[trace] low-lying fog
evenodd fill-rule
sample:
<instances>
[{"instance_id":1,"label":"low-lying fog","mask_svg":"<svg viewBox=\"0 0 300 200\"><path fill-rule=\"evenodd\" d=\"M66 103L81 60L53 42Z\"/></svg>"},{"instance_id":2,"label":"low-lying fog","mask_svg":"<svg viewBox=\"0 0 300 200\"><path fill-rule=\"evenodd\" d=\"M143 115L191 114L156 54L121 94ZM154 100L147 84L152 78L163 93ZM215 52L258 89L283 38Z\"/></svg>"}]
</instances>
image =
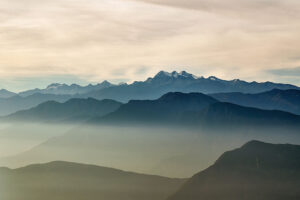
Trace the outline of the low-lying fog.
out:
<instances>
[{"instance_id":1,"label":"low-lying fog","mask_svg":"<svg viewBox=\"0 0 300 200\"><path fill-rule=\"evenodd\" d=\"M126 127L94 126L35 124L17 124L13 125L1 125L0 136L0 166L5 166L15 168L34 163L41 163L59 160L100 165L130 171L174 177L189 177L199 171L206 168L210 165L225 151L239 147L248 141L253 139L276 143L289 143L300 144L300 137L284 131L255 131L255 133L243 130L232 132L223 132L222 130L214 132L207 132L193 129L189 130L184 128L172 127Z\"/></svg>"},{"instance_id":2,"label":"low-lying fog","mask_svg":"<svg viewBox=\"0 0 300 200\"><path fill-rule=\"evenodd\" d=\"M30 149L53 137L61 135L72 129L75 125L61 125L30 123L19 123L15 124L5 123L0 123L0 157L12 156Z\"/></svg>"}]
</instances>

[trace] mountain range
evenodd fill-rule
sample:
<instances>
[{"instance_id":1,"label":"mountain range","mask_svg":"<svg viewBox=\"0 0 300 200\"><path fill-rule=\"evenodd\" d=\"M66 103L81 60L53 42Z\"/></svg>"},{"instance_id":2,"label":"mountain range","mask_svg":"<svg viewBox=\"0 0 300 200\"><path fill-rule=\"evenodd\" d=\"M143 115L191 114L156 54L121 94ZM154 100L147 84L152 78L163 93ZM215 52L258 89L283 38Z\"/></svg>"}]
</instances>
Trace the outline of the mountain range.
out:
<instances>
[{"instance_id":1,"label":"mountain range","mask_svg":"<svg viewBox=\"0 0 300 200\"><path fill-rule=\"evenodd\" d=\"M16 95L25 96L29 96L36 93L46 94L67 95L80 95L84 94L102 98L108 98L123 101L127 101L133 99L150 99L157 98L165 93L174 91L181 92L199 92L207 94L210 93L232 92L257 93L267 91L274 89L280 89L284 90L289 89L299 89L299 87L289 84L285 84L269 82L249 82L238 79L230 80L223 80L213 76L206 78L196 76L185 71L179 72L174 71L170 73L170 72L161 71L154 76L155 77L148 78L144 81L136 81L131 84L122 84L116 85L107 81L94 85L90 84L86 86L81 86L77 84L73 84L69 85L65 84L55 83L49 85L44 89L40 89L38 88L17 93L13 93L6 90L0 91L0 97L10 97Z\"/></svg>"},{"instance_id":2,"label":"mountain range","mask_svg":"<svg viewBox=\"0 0 300 200\"><path fill-rule=\"evenodd\" d=\"M141 174L93 165L82 164L71 162L56 161L43 164L33 164L25 167L14 169L4 168L0 168L0 198L14 200L37 200L41 199L70 200L92 199L119 200L191 200L199 199L220 200L291 200L296 200L300 198L300 193L299 189L300 181L300 145L282 144L274 144L253 140L245 144L241 147L224 153L208 168L187 179L165 178L165 177Z\"/></svg>"},{"instance_id":3,"label":"mountain range","mask_svg":"<svg viewBox=\"0 0 300 200\"><path fill-rule=\"evenodd\" d=\"M199 93L188 93L188 94L177 92L171 92L164 95L156 100L132 100L127 103L122 105L118 110L107 115L102 118L94 119L93 122L96 123L100 122L115 123L119 124L122 123L139 123L141 124L154 122L155 123L162 122L160 123L168 122L172 123L182 118L183 113L187 112L200 111L209 105L218 102L213 98L209 96Z\"/></svg>"},{"instance_id":4,"label":"mountain range","mask_svg":"<svg viewBox=\"0 0 300 200\"><path fill-rule=\"evenodd\" d=\"M38 105L45 102L50 101L64 102L72 98L74 96L66 95L60 95L46 94L36 93L29 96L24 97L17 95L13 96L9 98L0 98L0 116L3 116L11 114L18 111L23 110L29 109Z\"/></svg>"},{"instance_id":5,"label":"mountain range","mask_svg":"<svg viewBox=\"0 0 300 200\"><path fill-rule=\"evenodd\" d=\"M179 73L175 71L171 73L161 71L152 78L148 78L147 80L138 82L137 81L131 84L126 84L105 88L101 90L92 92L86 95L99 99L112 99L117 100L122 102L126 102L130 100L137 99L143 100L146 99L154 99L158 98L164 94L170 92L185 92L183 93L198 92L208 94L212 93L231 92L256 93L267 91L274 89L280 89L284 90L289 89L299 89L299 87L293 85L287 84L283 84L268 82L261 83L255 82L248 82L237 79L229 81L225 80L222 80L212 76L207 78L202 77L198 77L192 74L183 71Z\"/></svg>"},{"instance_id":6,"label":"mountain range","mask_svg":"<svg viewBox=\"0 0 300 200\"><path fill-rule=\"evenodd\" d=\"M228 81L217 78L212 76L207 78L199 77L184 71L180 72L173 71L172 73L161 71L153 77L149 78L144 81L137 81L130 84L123 84L115 85L107 81L94 85L82 86L74 84L70 85L54 83L43 89L35 89L22 92L17 94L4 90L0 91L0 116L11 114L17 111L31 108L41 103L48 101L56 101L63 102L73 98L86 98L91 97L99 100L106 99L111 99L122 102L127 102L130 100L137 100L156 99L169 92L185 92L183 93L198 92L207 94L218 93L229 93L236 92L254 94L269 91L275 89L286 90L290 89L299 90L299 87L293 85L268 82L248 82L237 79ZM222 97L213 95L216 98L222 100Z\"/></svg>"},{"instance_id":7,"label":"mountain range","mask_svg":"<svg viewBox=\"0 0 300 200\"><path fill-rule=\"evenodd\" d=\"M86 99L71 99L63 103L61 103L54 101L48 101L28 110L19 111L4 118L8 120L24 121L57 122L59 123L64 122L84 121L94 117L100 117L112 112L118 109L122 104L113 100L98 100L91 98Z\"/></svg>"},{"instance_id":8,"label":"mountain range","mask_svg":"<svg viewBox=\"0 0 300 200\"><path fill-rule=\"evenodd\" d=\"M86 86L81 86L77 84L73 84L69 85L65 84L55 83L49 85L44 89L39 89L37 88L32 90L24 91L17 94L24 97L32 95L36 93L46 94L65 95L75 95L88 93L94 91L101 90L101 89L113 86L113 84L107 81L102 81L104 82L94 85L90 84Z\"/></svg>"},{"instance_id":9,"label":"mountain range","mask_svg":"<svg viewBox=\"0 0 300 200\"><path fill-rule=\"evenodd\" d=\"M254 127L258 126L283 127L300 127L300 116L283 111L271 110L265 110L254 108L241 106L224 102L219 102L215 99L209 96L199 93L188 93L172 92L164 95L156 100L131 100L129 103L121 105L119 109L103 117L100 117L92 121L93 123L124 124L147 124L151 123L160 124L187 125L190 127L225 128L235 128L243 126Z\"/></svg>"},{"instance_id":10,"label":"mountain range","mask_svg":"<svg viewBox=\"0 0 300 200\"><path fill-rule=\"evenodd\" d=\"M210 167L194 176L186 182L182 188L167 200L193 200L197 199L218 200L288 200L295 200L300 198L300 146L287 144L270 144L258 141L251 141L239 148L225 153Z\"/></svg>"},{"instance_id":11,"label":"mountain range","mask_svg":"<svg viewBox=\"0 0 300 200\"><path fill-rule=\"evenodd\" d=\"M120 103L113 100L98 100L90 98L86 99L71 99L64 103L60 103L52 101L40 104L36 107L26 110L20 111L2 118L6 120L29 121L42 121L55 122L59 121L64 122L68 121L89 120L89 123L96 124L109 124L120 125L124 124L133 125L148 125L150 124L163 125L215 128L240 128L241 126L254 127L262 127L266 126L283 128L287 127L300 128L300 116L283 111L275 110L267 110L242 106L225 102L220 102L212 97L201 93L192 93L170 92L155 100L132 100L125 104Z\"/></svg>"},{"instance_id":12,"label":"mountain range","mask_svg":"<svg viewBox=\"0 0 300 200\"><path fill-rule=\"evenodd\" d=\"M211 96L223 102L228 102L244 106L252 107L271 110L280 110L289 112L300 115L300 90L291 89L285 90L273 89L273 90L265 92L254 94L247 94L238 92L232 93L225 93L211 94Z\"/></svg>"},{"instance_id":13,"label":"mountain range","mask_svg":"<svg viewBox=\"0 0 300 200\"><path fill-rule=\"evenodd\" d=\"M102 167L98 166L58 161L49 163L32 165L16 169L0 168L0 198L4 200L78 200L92 200L96 199L103 200L150 200L154 199L159 200L164 200L178 189L186 179L174 179L156 176L127 172L115 169Z\"/></svg>"},{"instance_id":14,"label":"mountain range","mask_svg":"<svg viewBox=\"0 0 300 200\"><path fill-rule=\"evenodd\" d=\"M11 92L5 89L1 89L0 92L0 98L8 98L12 97L16 95L16 93Z\"/></svg>"}]
</instances>

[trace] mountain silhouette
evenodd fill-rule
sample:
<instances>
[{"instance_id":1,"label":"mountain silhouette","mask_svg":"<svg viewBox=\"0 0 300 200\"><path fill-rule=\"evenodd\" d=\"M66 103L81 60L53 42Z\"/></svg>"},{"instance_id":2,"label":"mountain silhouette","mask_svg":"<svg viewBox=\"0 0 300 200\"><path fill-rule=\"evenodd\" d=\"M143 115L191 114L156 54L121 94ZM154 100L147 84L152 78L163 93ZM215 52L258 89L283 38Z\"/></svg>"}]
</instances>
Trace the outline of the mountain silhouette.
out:
<instances>
[{"instance_id":1,"label":"mountain silhouette","mask_svg":"<svg viewBox=\"0 0 300 200\"><path fill-rule=\"evenodd\" d=\"M131 84L122 84L116 85L112 84L107 81L94 85L81 86L76 84L71 85L55 83L51 84L43 89L35 89L22 92L16 94L3 95L8 98L1 98L1 91L0 94L0 115L4 116L22 110L31 108L47 101L54 101L63 102L73 98L94 98L100 100L107 99L111 99L125 103L131 100L154 100L169 92L198 93L203 93L207 94L218 93L239 92L246 93L257 93L269 91L275 89L279 89L283 90L292 89L299 90L300 88L293 85L268 82L259 83L257 82L248 82L237 79L233 80L223 80L213 76L207 78L199 77L184 71L180 72L170 72L161 71L154 76L143 81L136 81ZM243 102L237 101L239 102L231 102L238 104ZM292 108L286 111L292 112ZM252 105L244 105L248 107ZM222 102L221 97L219 97Z\"/></svg>"},{"instance_id":2,"label":"mountain silhouette","mask_svg":"<svg viewBox=\"0 0 300 200\"><path fill-rule=\"evenodd\" d=\"M24 97L32 95L36 93L46 94L65 95L73 95L84 94L90 92L99 90L113 86L113 84L112 84L107 81L102 81L104 82L94 85L90 84L86 86L81 86L77 84L73 84L69 85L65 84L55 83L48 85L46 88L42 89L38 89L38 88L21 92L20 91L19 95Z\"/></svg>"},{"instance_id":3,"label":"mountain silhouette","mask_svg":"<svg viewBox=\"0 0 300 200\"><path fill-rule=\"evenodd\" d=\"M92 200L96 199L103 200L164 200L181 186L185 180L183 179L174 179L157 176L147 175L129 172L108 168L90 165L58 161L49 163L32 165L16 169L0 168L0 199L21 200Z\"/></svg>"},{"instance_id":4,"label":"mountain silhouette","mask_svg":"<svg viewBox=\"0 0 300 200\"><path fill-rule=\"evenodd\" d=\"M0 98L9 98L14 96L18 94L9 91L5 89L1 89L0 92Z\"/></svg>"},{"instance_id":5,"label":"mountain silhouette","mask_svg":"<svg viewBox=\"0 0 300 200\"><path fill-rule=\"evenodd\" d=\"M112 99L123 102L128 102L129 100L136 99L142 100L149 99L156 99L168 92L181 92L185 93L198 92L207 94L214 93L234 92L255 93L263 92L268 91L274 89L280 89L284 90L289 89L299 89L299 87L293 85L268 82L259 83L257 82L248 82L237 79L228 81L227 80L223 80L213 76L207 78L201 77L196 76L185 71L179 72L174 71L170 73L165 71L161 71L155 75L155 76L144 81L137 81L131 84L126 84L118 85L102 89L98 91L93 91L85 95L99 99Z\"/></svg>"},{"instance_id":6,"label":"mountain silhouette","mask_svg":"<svg viewBox=\"0 0 300 200\"><path fill-rule=\"evenodd\" d=\"M228 102L244 106L254 107L263 109L276 110L280 110L289 112L300 115L300 90L291 89L289 90L282 90L276 89L261 93L255 94L233 93L222 93L209 95L223 102Z\"/></svg>"},{"instance_id":7,"label":"mountain silhouette","mask_svg":"<svg viewBox=\"0 0 300 200\"><path fill-rule=\"evenodd\" d=\"M300 122L300 116L286 112L282 111L272 110L266 110L248 107L240 106L235 104L220 102L210 105L199 112L193 112L187 113L183 116L183 120L191 124L195 124L199 123L203 126L210 127L214 127L218 126L222 128L229 127L233 128L237 128L243 126L249 126L247 127L257 126L284 127L294 126L299 128Z\"/></svg>"},{"instance_id":8,"label":"mountain silhouette","mask_svg":"<svg viewBox=\"0 0 300 200\"><path fill-rule=\"evenodd\" d=\"M138 122L142 123L161 122L171 122L180 119L182 115L182 113L190 111L199 111L203 109L209 105L218 102L214 98L200 93L188 93L188 94L177 92L172 92L164 95L156 100L132 100L127 103L122 105L118 110L105 116L102 118L98 118L99 121L104 122L120 123L129 122ZM93 122L97 122L96 118Z\"/></svg>"},{"instance_id":9,"label":"mountain silhouette","mask_svg":"<svg viewBox=\"0 0 300 200\"><path fill-rule=\"evenodd\" d=\"M184 93L176 92L174 93L169 93L156 100L133 100L126 104L124 104L117 110L103 117L91 120L94 123L107 123L120 124L124 123L135 124L148 124L152 123L194 126L210 128L234 127L247 126L279 126L283 127L288 126L293 126L298 127L300 124L300 116L283 111L269 110L265 110L254 108L241 106L229 103L219 102L215 99L200 93Z\"/></svg>"},{"instance_id":10,"label":"mountain silhouette","mask_svg":"<svg viewBox=\"0 0 300 200\"><path fill-rule=\"evenodd\" d=\"M90 98L87 99L71 99L65 102L66 103L61 103L53 101L49 101L41 104L36 107L29 109L30 110L19 111L4 118L4 119L8 120L31 121L40 121L61 122L79 120L86 120L90 118L99 116L103 116L118 109L122 104L113 100L100 100L102 101Z\"/></svg>"},{"instance_id":11,"label":"mountain silhouette","mask_svg":"<svg viewBox=\"0 0 300 200\"><path fill-rule=\"evenodd\" d=\"M300 192L299 188L300 182L300 145L278 144L270 144L257 141L251 141L240 148L225 153L209 168L193 176L179 191L169 198L169 200L193 200L198 199L221 200L268 200L295 200L300 198Z\"/></svg>"},{"instance_id":12,"label":"mountain silhouette","mask_svg":"<svg viewBox=\"0 0 300 200\"><path fill-rule=\"evenodd\" d=\"M64 102L72 98L72 96L68 95L60 95L46 94L36 93L29 96L23 97L16 95L12 97L8 98L0 98L0 115L3 116L11 114L18 111L23 110L29 109L38 105L45 102L50 101Z\"/></svg>"}]
</instances>

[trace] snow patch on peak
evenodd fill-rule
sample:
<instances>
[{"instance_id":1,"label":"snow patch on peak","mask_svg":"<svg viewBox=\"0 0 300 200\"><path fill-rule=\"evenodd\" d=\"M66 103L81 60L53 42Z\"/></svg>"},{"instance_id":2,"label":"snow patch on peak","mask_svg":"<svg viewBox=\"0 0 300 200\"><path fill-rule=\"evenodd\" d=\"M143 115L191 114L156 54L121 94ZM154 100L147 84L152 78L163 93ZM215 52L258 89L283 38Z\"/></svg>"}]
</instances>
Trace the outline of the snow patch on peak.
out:
<instances>
[{"instance_id":1,"label":"snow patch on peak","mask_svg":"<svg viewBox=\"0 0 300 200\"><path fill-rule=\"evenodd\" d=\"M211 76L207 78L210 80L215 81L220 80L218 78L214 76Z\"/></svg>"},{"instance_id":2,"label":"snow patch on peak","mask_svg":"<svg viewBox=\"0 0 300 200\"><path fill-rule=\"evenodd\" d=\"M52 83L54 84L50 84L49 87L48 85L46 89L54 89L64 86L64 84L56 83Z\"/></svg>"},{"instance_id":3,"label":"snow patch on peak","mask_svg":"<svg viewBox=\"0 0 300 200\"><path fill-rule=\"evenodd\" d=\"M170 73L165 71L160 71L155 77L155 78L162 77L181 78L179 77L187 78L198 79L198 77L185 71L182 71L178 73L177 71L174 71Z\"/></svg>"},{"instance_id":4,"label":"snow patch on peak","mask_svg":"<svg viewBox=\"0 0 300 200\"><path fill-rule=\"evenodd\" d=\"M160 71L156 76L156 77L163 76L167 76L171 77L172 75L173 74L165 71Z\"/></svg>"},{"instance_id":5,"label":"snow patch on peak","mask_svg":"<svg viewBox=\"0 0 300 200\"><path fill-rule=\"evenodd\" d=\"M198 77L192 74L185 71L182 71L178 74L181 76L188 78L198 79Z\"/></svg>"},{"instance_id":6,"label":"snow patch on peak","mask_svg":"<svg viewBox=\"0 0 300 200\"><path fill-rule=\"evenodd\" d=\"M177 73L177 71L173 71L171 74L172 77L177 78L179 78L177 77L181 74Z\"/></svg>"}]
</instances>

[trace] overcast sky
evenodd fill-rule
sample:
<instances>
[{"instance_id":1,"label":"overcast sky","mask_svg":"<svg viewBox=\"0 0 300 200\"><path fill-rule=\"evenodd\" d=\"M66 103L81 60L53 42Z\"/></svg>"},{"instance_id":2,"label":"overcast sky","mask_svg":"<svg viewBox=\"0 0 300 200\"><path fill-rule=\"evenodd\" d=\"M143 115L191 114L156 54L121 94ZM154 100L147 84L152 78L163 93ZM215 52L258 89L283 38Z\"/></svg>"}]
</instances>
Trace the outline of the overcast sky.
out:
<instances>
[{"instance_id":1,"label":"overcast sky","mask_svg":"<svg viewBox=\"0 0 300 200\"><path fill-rule=\"evenodd\" d=\"M185 70L200 76L208 76L212 75L225 79L231 79L238 78L247 80L284 82L300 85L300 0L294 0L135 0L0 0L0 87L16 91L36 87L43 87L52 82L78 83L83 84L99 82L106 80L114 82L129 82L135 80L143 80L161 70L171 71L176 70Z\"/></svg>"}]
</instances>

